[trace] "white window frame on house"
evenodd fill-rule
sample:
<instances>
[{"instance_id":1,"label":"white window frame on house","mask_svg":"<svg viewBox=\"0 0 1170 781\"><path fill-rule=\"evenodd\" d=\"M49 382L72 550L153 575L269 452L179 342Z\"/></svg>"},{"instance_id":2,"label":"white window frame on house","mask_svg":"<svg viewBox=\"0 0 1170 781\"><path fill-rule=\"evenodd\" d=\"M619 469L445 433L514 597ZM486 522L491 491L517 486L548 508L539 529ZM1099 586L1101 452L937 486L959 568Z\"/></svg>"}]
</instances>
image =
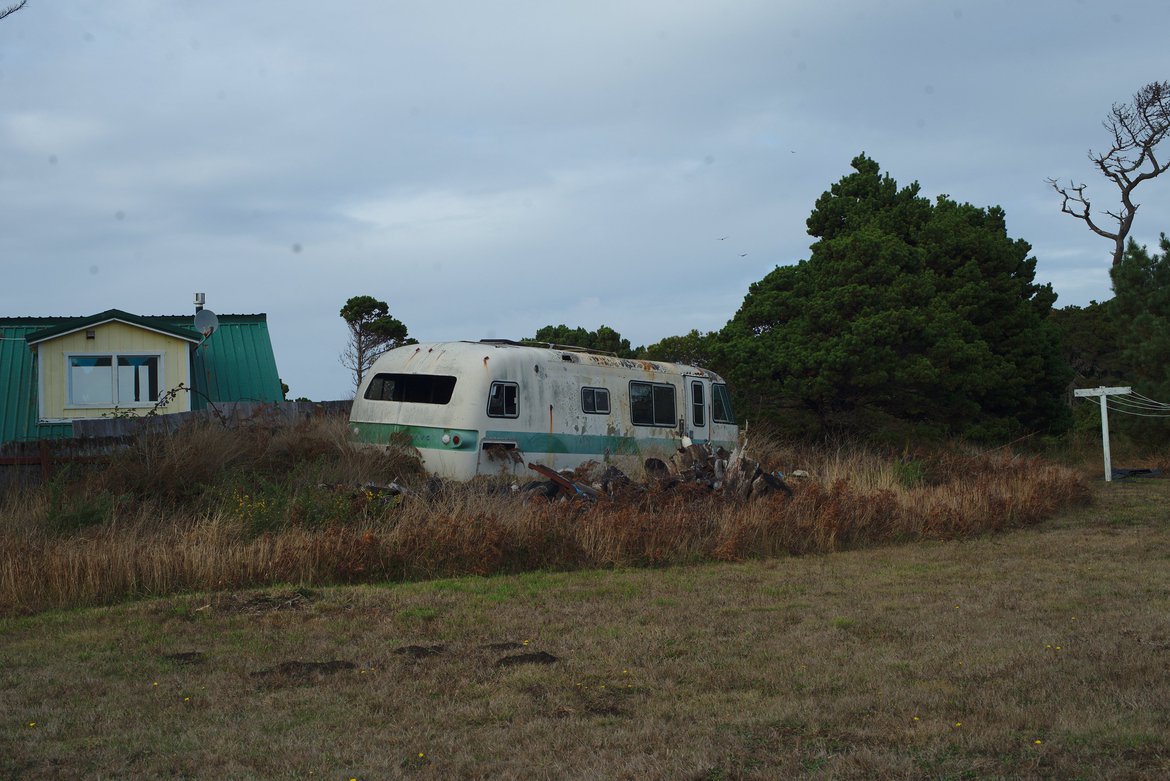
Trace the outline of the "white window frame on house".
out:
<instances>
[{"instance_id":1,"label":"white window frame on house","mask_svg":"<svg viewBox=\"0 0 1170 781\"><path fill-rule=\"evenodd\" d=\"M66 385L65 409L149 408L156 406L165 393L164 385L165 373L165 353L161 352L128 352L90 353L69 352L64 354ZM74 358L110 358L110 401L86 402L75 402L74 375ZM133 368L119 366L120 359L144 359L157 358L155 382L155 397L142 400L122 400L124 388L120 388L120 382L125 381L119 368Z\"/></svg>"}]
</instances>

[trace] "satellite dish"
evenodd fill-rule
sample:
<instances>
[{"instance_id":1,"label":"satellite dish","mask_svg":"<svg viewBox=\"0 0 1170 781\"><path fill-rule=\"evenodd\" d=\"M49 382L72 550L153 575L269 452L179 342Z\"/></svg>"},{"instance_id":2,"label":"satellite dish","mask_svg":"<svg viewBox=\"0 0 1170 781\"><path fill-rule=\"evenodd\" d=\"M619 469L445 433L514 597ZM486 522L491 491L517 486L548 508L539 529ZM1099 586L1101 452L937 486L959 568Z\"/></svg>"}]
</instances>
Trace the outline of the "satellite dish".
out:
<instances>
[{"instance_id":1,"label":"satellite dish","mask_svg":"<svg viewBox=\"0 0 1170 781\"><path fill-rule=\"evenodd\" d=\"M218 318L213 311L206 309L202 309L195 313L194 323L195 329L201 333L205 339L211 336L214 331L219 327Z\"/></svg>"}]
</instances>

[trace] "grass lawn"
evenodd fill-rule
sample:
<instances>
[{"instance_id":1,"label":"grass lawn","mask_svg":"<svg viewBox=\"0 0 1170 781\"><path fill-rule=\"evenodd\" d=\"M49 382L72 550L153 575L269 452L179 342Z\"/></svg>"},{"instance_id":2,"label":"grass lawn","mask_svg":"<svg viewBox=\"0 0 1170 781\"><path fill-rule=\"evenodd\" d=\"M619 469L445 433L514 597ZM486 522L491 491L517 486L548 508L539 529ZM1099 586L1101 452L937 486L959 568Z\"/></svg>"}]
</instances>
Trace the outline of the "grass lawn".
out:
<instances>
[{"instance_id":1,"label":"grass lawn","mask_svg":"<svg viewBox=\"0 0 1170 781\"><path fill-rule=\"evenodd\" d=\"M732 779L737 778L1168 778L1170 770L1170 480L1136 480L1094 487L1094 503L1032 528L957 542L922 543L812 556L673 568L532 574L391 585L197 594L0 620L0 779L129 778L453 779L464 778Z\"/></svg>"}]
</instances>

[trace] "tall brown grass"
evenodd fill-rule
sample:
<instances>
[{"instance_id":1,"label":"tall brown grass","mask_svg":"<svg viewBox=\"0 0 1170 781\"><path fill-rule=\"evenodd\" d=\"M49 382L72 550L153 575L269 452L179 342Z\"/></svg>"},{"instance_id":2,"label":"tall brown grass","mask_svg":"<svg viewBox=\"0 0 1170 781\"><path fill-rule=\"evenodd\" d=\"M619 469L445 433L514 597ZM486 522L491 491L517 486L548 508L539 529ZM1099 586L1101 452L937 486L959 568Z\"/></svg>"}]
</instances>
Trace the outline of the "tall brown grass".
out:
<instances>
[{"instance_id":1,"label":"tall brown grass","mask_svg":"<svg viewBox=\"0 0 1170 781\"><path fill-rule=\"evenodd\" d=\"M0 534L0 613L8 615L194 590L213 590L282 583L310 585L590 567L659 566L689 562L825 552L894 542L971 536L1037 522L1070 505L1087 501L1089 491L1077 471L1030 455L941 453L883 457L861 446L799 448L756 437L753 451L770 469L800 467L809 477L790 480L795 494L737 503L696 485L652 489L594 503L534 501L500 483L449 484L439 493L425 491L425 476L409 449L368 450L351 445L343 422L318 422L284 430L233 430L208 425L141 440L100 466L64 471L47 485L5 496ZM414 486L413 493L397 497L364 485L394 481Z\"/></svg>"}]
</instances>

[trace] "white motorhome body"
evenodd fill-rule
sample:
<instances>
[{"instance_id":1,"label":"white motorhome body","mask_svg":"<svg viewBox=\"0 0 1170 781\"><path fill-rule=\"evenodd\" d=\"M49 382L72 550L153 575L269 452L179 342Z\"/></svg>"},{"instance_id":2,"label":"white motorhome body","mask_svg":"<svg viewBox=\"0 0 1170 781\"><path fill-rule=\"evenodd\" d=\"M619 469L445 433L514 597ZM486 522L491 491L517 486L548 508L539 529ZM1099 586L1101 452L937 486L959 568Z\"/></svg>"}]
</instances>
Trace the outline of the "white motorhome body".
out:
<instances>
[{"instance_id":1,"label":"white motorhome body","mask_svg":"<svg viewBox=\"0 0 1170 781\"><path fill-rule=\"evenodd\" d=\"M527 473L528 461L558 469L573 468L588 460L606 461L623 456L668 458L680 445L684 435L694 442L733 449L738 435L726 384L718 375L701 368L679 364L625 359L579 348L531 346L500 340L409 345L391 350L377 360L360 385L351 411L350 424L359 442L375 445L407 441L421 452L427 470L451 479L468 479L478 474Z\"/></svg>"}]
</instances>

